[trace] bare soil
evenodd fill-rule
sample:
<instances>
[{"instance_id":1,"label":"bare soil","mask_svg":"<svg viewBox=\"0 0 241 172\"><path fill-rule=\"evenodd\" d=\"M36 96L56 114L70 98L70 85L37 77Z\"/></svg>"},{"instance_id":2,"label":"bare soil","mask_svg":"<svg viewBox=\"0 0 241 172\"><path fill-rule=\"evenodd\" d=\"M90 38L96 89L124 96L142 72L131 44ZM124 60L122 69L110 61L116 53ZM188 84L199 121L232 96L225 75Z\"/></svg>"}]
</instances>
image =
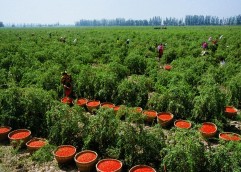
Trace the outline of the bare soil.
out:
<instances>
[{"instance_id":1,"label":"bare soil","mask_svg":"<svg viewBox=\"0 0 241 172\"><path fill-rule=\"evenodd\" d=\"M45 163L39 163L32 160L31 155L27 149L23 148L19 150L18 151L11 146L6 140L4 143L0 143L0 172L51 172L78 172L78 170L76 166L74 161L67 164L63 166L59 165L55 159L49 162Z\"/></svg>"}]
</instances>

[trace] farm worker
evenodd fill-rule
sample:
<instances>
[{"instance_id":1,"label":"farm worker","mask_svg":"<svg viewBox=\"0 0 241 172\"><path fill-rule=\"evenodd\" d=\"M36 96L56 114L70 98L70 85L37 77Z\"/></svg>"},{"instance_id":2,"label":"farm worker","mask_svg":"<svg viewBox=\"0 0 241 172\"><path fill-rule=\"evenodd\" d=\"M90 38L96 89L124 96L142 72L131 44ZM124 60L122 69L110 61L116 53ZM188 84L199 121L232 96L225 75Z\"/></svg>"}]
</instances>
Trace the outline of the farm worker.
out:
<instances>
[{"instance_id":1,"label":"farm worker","mask_svg":"<svg viewBox=\"0 0 241 172\"><path fill-rule=\"evenodd\" d=\"M210 36L208 40L210 43L212 41L212 37Z\"/></svg>"},{"instance_id":2,"label":"farm worker","mask_svg":"<svg viewBox=\"0 0 241 172\"><path fill-rule=\"evenodd\" d=\"M220 59L220 66L224 66L225 65L225 61L223 57Z\"/></svg>"},{"instance_id":3,"label":"farm worker","mask_svg":"<svg viewBox=\"0 0 241 172\"><path fill-rule=\"evenodd\" d=\"M127 38L126 44L128 45L130 42L129 38L128 40Z\"/></svg>"},{"instance_id":4,"label":"farm worker","mask_svg":"<svg viewBox=\"0 0 241 172\"><path fill-rule=\"evenodd\" d=\"M73 43L75 46L77 42L77 38L76 37L73 41Z\"/></svg>"},{"instance_id":5,"label":"farm worker","mask_svg":"<svg viewBox=\"0 0 241 172\"><path fill-rule=\"evenodd\" d=\"M208 46L208 43L206 41L202 43L202 46L203 50L207 50Z\"/></svg>"},{"instance_id":6,"label":"farm worker","mask_svg":"<svg viewBox=\"0 0 241 172\"><path fill-rule=\"evenodd\" d=\"M71 75L67 74L66 70L65 72L62 73L61 82L63 84L64 90L64 94L66 97L70 97L72 94L72 79Z\"/></svg>"},{"instance_id":7,"label":"farm worker","mask_svg":"<svg viewBox=\"0 0 241 172\"><path fill-rule=\"evenodd\" d=\"M215 52L217 50L218 46L218 38L212 41L212 52Z\"/></svg>"},{"instance_id":8,"label":"farm worker","mask_svg":"<svg viewBox=\"0 0 241 172\"><path fill-rule=\"evenodd\" d=\"M118 37L116 42L119 43L119 37Z\"/></svg>"},{"instance_id":9,"label":"farm worker","mask_svg":"<svg viewBox=\"0 0 241 172\"><path fill-rule=\"evenodd\" d=\"M203 56L209 53L206 51L208 47L208 43L207 42L203 42L202 45L203 51L202 49L201 55Z\"/></svg>"},{"instance_id":10,"label":"farm worker","mask_svg":"<svg viewBox=\"0 0 241 172\"><path fill-rule=\"evenodd\" d=\"M66 42L66 38L64 37L60 37L59 41L65 43Z\"/></svg>"},{"instance_id":11,"label":"farm worker","mask_svg":"<svg viewBox=\"0 0 241 172\"><path fill-rule=\"evenodd\" d=\"M218 46L217 42L218 44L218 38L214 39L216 40L212 40L212 44L216 46Z\"/></svg>"},{"instance_id":12,"label":"farm worker","mask_svg":"<svg viewBox=\"0 0 241 172\"><path fill-rule=\"evenodd\" d=\"M159 61L160 61L161 58L163 54L164 50L164 46L161 42L160 46L159 44L157 48Z\"/></svg>"}]
</instances>

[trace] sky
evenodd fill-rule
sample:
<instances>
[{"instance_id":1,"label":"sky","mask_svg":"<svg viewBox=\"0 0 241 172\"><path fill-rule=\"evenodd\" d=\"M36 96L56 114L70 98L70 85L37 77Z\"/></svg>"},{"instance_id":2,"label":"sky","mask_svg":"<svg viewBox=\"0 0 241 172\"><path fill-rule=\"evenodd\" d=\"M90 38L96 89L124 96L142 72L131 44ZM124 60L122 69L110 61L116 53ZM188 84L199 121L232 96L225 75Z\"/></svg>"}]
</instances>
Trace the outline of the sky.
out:
<instances>
[{"instance_id":1,"label":"sky","mask_svg":"<svg viewBox=\"0 0 241 172\"><path fill-rule=\"evenodd\" d=\"M174 17L179 19L183 18L187 15L208 15L215 16L222 18L232 17L241 14L241 0L0 0L0 19L3 23L14 24L53 24L57 23L64 24L73 24L81 19L113 19L117 18L134 19L149 19L155 16L159 16L163 18L168 17Z\"/></svg>"}]
</instances>

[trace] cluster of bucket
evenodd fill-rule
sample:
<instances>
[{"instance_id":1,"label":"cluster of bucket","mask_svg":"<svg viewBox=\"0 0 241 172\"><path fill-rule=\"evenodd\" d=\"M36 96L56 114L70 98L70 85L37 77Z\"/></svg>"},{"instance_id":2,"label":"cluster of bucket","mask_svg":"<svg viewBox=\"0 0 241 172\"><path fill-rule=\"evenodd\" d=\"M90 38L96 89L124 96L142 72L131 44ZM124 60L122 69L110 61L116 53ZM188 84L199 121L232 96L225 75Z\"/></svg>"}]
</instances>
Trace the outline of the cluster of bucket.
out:
<instances>
[{"instance_id":1,"label":"cluster of bucket","mask_svg":"<svg viewBox=\"0 0 241 172\"><path fill-rule=\"evenodd\" d=\"M210 122L204 122L199 130L200 130L201 133L203 137L208 138L212 138L216 136L218 132L218 128L217 127L214 123ZM239 141L241 140L241 136L239 134L232 132L220 132L218 136L219 136L219 139L227 141ZM227 118L233 119L237 116L238 112L238 111L235 107L231 106L226 106L225 109L225 114Z\"/></svg>"},{"instance_id":2,"label":"cluster of bucket","mask_svg":"<svg viewBox=\"0 0 241 172\"><path fill-rule=\"evenodd\" d=\"M5 141L8 139L10 143L11 146L13 146L13 148L20 148L27 147L27 148L31 154L32 153L37 150L46 145L48 142L45 138L33 137L32 136L31 131L27 129L17 129L12 131L12 128L8 126L0 126L0 141Z\"/></svg>"},{"instance_id":3,"label":"cluster of bucket","mask_svg":"<svg viewBox=\"0 0 241 172\"><path fill-rule=\"evenodd\" d=\"M145 117L145 121L149 123L153 123L156 119L157 121L162 127L166 127L170 126L173 122L174 116L172 113L168 112L162 112L158 113L154 110L144 110L140 107L136 107L136 112L138 112L144 115ZM115 104L109 102L105 102L101 103L101 102L97 100L93 100L89 101L89 100L85 98L81 98L77 100L75 104L85 108L91 113L101 107L114 108L112 109L116 112L120 109L125 107L124 105L120 106L116 106ZM216 136L218 130L216 125L214 123L210 122L204 122L200 128L199 129L199 130L203 137L207 138L211 138ZM241 136L239 134L231 132L223 132L219 133L219 138L223 140L228 140L237 141L241 140ZM192 127L192 123L187 120L179 119L174 121L174 126L178 128L189 129ZM226 106L225 109L225 113L226 117L231 118L231 119L236 117L238 113L238 111L235 107L231 106ZM62 101L61 99L62 103L66 103ZM74 104L73 99L72 102Z\"/></svg>"},{"instance_id":4,"label":"cluster of bucket","mask_svg":"<svg viewBox=\"0 0 241 172\"><path fill-rule=\"evenodd\" d=\"M100 172L121 172L123 164L120 160L108 158L99 160L97 152L90 150L84 150L78 153L76 153L76 148L71 145L62 145L64 146L59 146L57 150L54 152L57 162L62 164L67 163L74 160L79 171L82 172L91 172L95 171ZM144 165L136 165L129 170L129 172L156 172L156 170L150 166ZM62 152L66 150L66 148L72 149L72 151L67 151L71 153L70 154L66 153L66 157L57 155L58 153L62 151Z\"/></svg>"},{"instance_id":5,"label":"cluster of bucket","mask_svg":"<svg viewBox=\"0 0 241 172\"><path fill-rule=\"evenodd\" d=\"M103 159L98 161L98 154L95 152L90 150L86 150L76 153L76 148L71 145L60 145L53 153L54 157L58 163L66 163L74 160L79 170L85 172L91 172L95 168L97 172L120 172L122 168L122 162L116 159ZM12 128L8 126L0 126L0 141L4 140L9 139L10 143L13 147L18 147L20 148L25 146L31 153L48 144L47 140L43 138L36 138L31 136L31 131L27 129L17 129L12 131ZM158 113L153 110L144 110L140 107L135 107L135 111L145 116L146 122L151 123L157 120L162 127L166 127L173 123L174 115L169 112L162 112ZM80 106L85 107L91 114L100 107L113 108L114 112L118 112L121 108L125 108L125 106L116 106L112 103L107 102L101 103L95 100L89 102L86 98L82 98L77 100L76 104ZM216 125L211 122L203 122L199 130L203 137L207 138L211 138L216 136L218 130ZM219 135L219 139L230 141L240 141L241 137L239 134L230 132L220 132ZM191 121L179 119L174 122L174 126L178 128L185 129L190 129L192 126ZM131 168L128 172L137 172L146 171L155 172L155 169L149 166L145 165L138 165ZM228 118L233 118L238 115L238 110L232 106L225 106L225 113Z\"/></svg>"},{"instance_id":6,"label":"cluster of bucket","mask_svg":"<svg viewBox=\"0 0 241 172\"><path fill-rule=\"evenodd\" d=\"M31 132L30 130L26 129L17 129L12 131L12 128L8 126L0 126L0 141L4 141L8 139L9 139L10 143L10 145L14 147L15 148L20 148L27 147L27 148L31 153L46 145L48 143L46 139L42 138L32 137Z\"/></svg>"},{"instance_id":7,"label":"cluster of bucket","mask_svg":"<svg viewBox=\"0 0 241 172\"><path fill-rule=\"evenodd\" d=\"M101 107L108 108L112 108L116 114L121 108L125 108L125 106L123 105L116 106L115 104L108 102L104 102L102 103L98 100L89 100L85 98L79 98L75 103L72 99L69 101L62 101L68 99L65 97L66 98L62 98L61 101L62 103L66 103L70 105L70 101L73 106L75 104L82 107L86 108L90 113L94 113L93 112ZM164 127L169 125L172 121L174 117L174 116L172 113L168 112L163 112L157 113L156 111L152 110L144 110L140 107L135 107L135 111L144 115L145 117L145 121L148 122L152 122L157 119L158 123L162 126Z\"/></svg>"},{"instance_id":8,"label":"cluster of bucket","mask_svg":"<svg viewBox=\"0 0 241 172\"><path fill-rule=\"evenodd\" d=\"M74 161L77 167L80 172L92 172L96 170L98 172L122 172L122 163L120 160L107 158L108 159L99 159L97 152L90 150L84 150L77 153L76 148L71 145L61 145L56 148L53 152L54 157L58 164L66 164ZM22 148L26 146L29 152L32 153L43 147L48 144L47 140L43 138L36 138L31 136L31 131L27 129L18 129L11 132L12 128L7 126L0 126L0 141L4 140L9 139L11 145L15 148ZM148 172L156 172L155 168L145 165L136 165L129 170L129 172Z\"/></svg>"}]
</instances>

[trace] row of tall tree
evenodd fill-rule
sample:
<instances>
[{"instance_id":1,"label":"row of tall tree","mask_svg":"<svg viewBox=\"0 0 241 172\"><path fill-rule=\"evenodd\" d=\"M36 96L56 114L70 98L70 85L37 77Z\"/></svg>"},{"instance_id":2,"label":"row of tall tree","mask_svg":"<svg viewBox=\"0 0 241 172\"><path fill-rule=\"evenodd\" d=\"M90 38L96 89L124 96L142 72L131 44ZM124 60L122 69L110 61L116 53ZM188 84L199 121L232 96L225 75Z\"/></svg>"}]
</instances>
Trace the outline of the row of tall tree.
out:
<instances>
[{"instance_id":1,"label":"row of tall tree","mask_svg":"<svg viewBox=\"0 0 241 172\"><path fill-rule=\"evenodd\" d=\"M241 25L241 15L240 15L233 17L219 19L221 18L214 16L193 15L187 15L185 18L185 25Z\"/></svg>"},{"instance_id":2,"label":"row of tall tree","mask_svg":"<svg viewBox=\"0 0 241 172\"><path fill-rule=\"evenodd\" d=\"M0 27L4 27L3 21L2 23L0 20Z\"/></svg>"},{"instance_id":3,"label":"row of tall tree","mask_svg":"<svg viewBox=\"0 0 241 172\"><path fill-rule=\"evenodd\" d=\"M189 26L196 25L241 25L241 15L236 16L227 18L221 18L214 16L193 15L186 15L184 20L183 18L180 19L171 17L167 18L167 17L163 19L159 16L156 16L147 20L146 19L142 20L137 20L129 19L127 20L123 18L110 19L106 19L96 20L97 19L91 20L81 19L75 23L75 26L159 26L163 25L168 26L178 26L191 25Z\"/></svg>"},{"instance_id":4,"label":"row of tall tree","mask_svg":"<svg viewBox=\"0 0 241 172\"><path fill-rule=\"evenodd\" d=\"M182 18L180 19L172 17L161 18L160 16L156 16L149 19L139 20L130 19L126 20L125 18L107 19L95 20L97 19L91 20L82 19L76 22L75 21L75 26L163 26L161 25L168 26L182 26L187 25L185 26L206 25L241 25L241 15L236 16L227 18L221 18L214 16L192 15L186 15L184 19ZM59 22L56 24L51 25L33 24L22 24L16 26L18 27L40 27L44 26L51 27L60 26ZM0 27L4 27L4 23L0 21ZM15 27L14 23L13 25L7 25L8 28L8 26Z\"/></svg>"}]
</instances>

